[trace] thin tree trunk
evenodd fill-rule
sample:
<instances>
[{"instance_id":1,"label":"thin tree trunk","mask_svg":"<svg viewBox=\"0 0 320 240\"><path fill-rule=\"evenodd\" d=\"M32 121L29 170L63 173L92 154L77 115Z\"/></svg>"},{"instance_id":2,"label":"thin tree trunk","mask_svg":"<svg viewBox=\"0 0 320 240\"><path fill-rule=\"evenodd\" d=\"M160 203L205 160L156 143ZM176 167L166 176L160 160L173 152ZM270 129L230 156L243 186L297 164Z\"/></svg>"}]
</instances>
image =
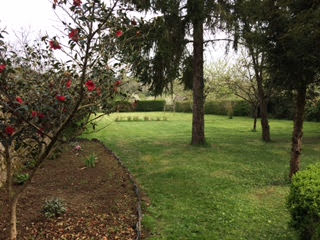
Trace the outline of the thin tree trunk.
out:
<instances>
[{"instance_id":1,"label":"thin tree trunk","mask_svg":"<svg viewBox=\"0 0 320 240\"><path fill-rule=\"evenodd\" d=\"M267 106L267 102L263 86L263 74L262 67L264 63L263 58L263 52L262 54L260 64L259 61L259 54L256 54L254 50L250 45L249 47L249 52L251 56L256 79L257 82L258 94L260 105L261 124L262 128L262 137L263 141L268 142L272 141L271 140L270 135L270 130L268 118Z\"/></svg>"},{"instance_id":2,"label":"thin tree trunk","mask_svg":"<svg viewBox=\"0 0 320 240\"><path fill-rule=\"evenodd\" d=\"M205 144L204 123L204 88L203 65L203 21L202 17L195 17L193 20L193 55L193 111L192 134L192 138L191 145L201 145ZM203 1L199 1L196 6L202 13L203 9Z\"/></svg>"},{"instance_id":3,"label":"thin tree trunk","mask_svg":"<svg viewBox=\"0 0 320 240\"><path fill-rule=\"evenodd\" d=\"M10 210L10 240L16 240L17 238L17 222L16 211L17 207L18 197L14 197L10 202L9 204Z\"/></svg>"},{"instance_id":4,"label":"thin tree trunk","mask_svg":"<svg viewBox=\"0 0 320 240\"><path fill-rule=\"evenodd\" d=\"M304 116L306 100L306 88L300 88L302 89L298 89L297 93L296 102L296 111L294 121L294 128L292 138L291 160L290 163L290 172L289 174L290 180L294 174L299 171L300 167L300 160L302 149L303 124L304 120Z\"/></svg>"},{"instance_id":5,"label":"thin tree trunk","mask_svg":"<svg viewBox=\"0 0 320 240\"><path fill-rule=\"evenodd\" d=\"M253 127L252 131L255 132L256 132L256 128L258 115L258 106L254 106L254 120Z\"/></svg>"},{"instance_id":6,"label":"thin tree trunk","mask_svg":"<svg viewBox=\"0 0 320 240\"><path fill-rule=\"evenodd\" d=\"M7 195L8 200L9 210L9 219L8 219L10 223L9 230L9 239L12 240L16 240L17 236L16 219L16 208L18 199L14 194L12 187L12 162L11 162L9 145L7 142L4 146L5 150L6 172L7 170L7 191L8 197Z\"/></svg>"},{"instance_id":7,"label":"thin tree trunk","mask_svg":"<svg viewBox=\"0 0 320 240\"><path fill-rule=\"evenodd\" d=\"M258 75L257 80L258 91L260 106L261 123L262 129L262 137L263 141L268 142L272 141L271 140L270 135L270 130L268 118L267 107L267 102L266 100L262 82L262 78L259 76Z\"/></svg>"}]
</instances>

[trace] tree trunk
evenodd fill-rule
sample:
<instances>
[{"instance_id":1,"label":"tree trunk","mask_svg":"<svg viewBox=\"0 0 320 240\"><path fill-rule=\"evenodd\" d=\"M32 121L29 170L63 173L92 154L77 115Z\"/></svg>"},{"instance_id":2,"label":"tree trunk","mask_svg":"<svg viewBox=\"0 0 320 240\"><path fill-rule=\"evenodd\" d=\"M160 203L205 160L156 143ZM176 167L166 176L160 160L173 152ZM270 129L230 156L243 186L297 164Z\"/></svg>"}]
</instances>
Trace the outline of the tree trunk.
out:
<instances>
[{"instance_id":1,"label":"tree trunk","mask_svg":"<svg viewBox=\"0 0 320 240\"><path fill-rule=\"evenodd\" d=\"M267 107L267 102L263 86L263 71L264 57L262 52L261 55L254 50L252 46L249 45L249 52L251 56L255 75L257 84L259 102L260 104L261 125L262 127L262 137L263 141L268 142L272 141L271 140L270 135L270 130L268 118ZM259 62L259 60L260 56L261 58Z\"/></svg>"},{"instance_id":2,"label":"tree trunk","mask_svg":"<svg viewBox=\"0 0 320 240\"><path fill-rule=\"evenodd\" d=\"M302 150L302 143L303 129L304 115L306 100L306 88L300 88L302 89L298 89L297 93L296 102L296 111L294 121L294 128L292 138L291 160L290 163L290 172L289 174L290 180L294 174L299 171L300 167L300 158Z\"/></svg>"},{"instance_id":3,"label":"tree trunk","mask_svg":"<svg viewBox=\"0 0 320 240\"><path fill-rule=\"evenodd\" d=\"M16 211L18 199L18 197L14 197L9 203L10 211L10 240L16 240L17 238L17 226L16 228L17 222Z\"/></svg>"},{"instance_id":4,"label":"tree trunk","mask_svg":"<svg viewBox=\"0 0 320 240\"><path fill-rule=\"evenodd\" d=\"M256 132L256 126L258 115L258 106L256 106L258 105L254 106L254 120L253 127L252 131L255 132Z\"/></svg>"},{"instance_id":5,"label":"tree trunk","mask_svg":"<svg viewBox=\"0 0 320 240\"><path fill-rule=\"evenodd\" d=\"M260 106L261 123L262 129L262 137L263 141L268 142L272 141L271 140L270 135L270 129L268 119L267 106L267 102L266 100L262 82L262 77L259 76L259 73L257 77L256 76L257 81L258 91Z\"/></svg>"},{"instance_id":6,"label":"tree trunk","mask_svg":"<svg viewBox=\"0 0 320 240\"><path fill-rule=\"evenodd\" d=\"M14 196L14 193L12 187L12 162L11 162L9 145L7 142L4 146L5 150L5 156L7 176L7 189L9 209L9 219L8 224L10 221L9 232L9 239L11 240L15 240L17 239L16 216L16 209L17 205L18 197Z\"/></svg>"},{"instance_id":7,"label":"tree trunk","mask_svg":"<svg viewBox=\"0 0 320 240\"><path fill-rule=\"evenodd\" d=\"M193 22L193 83L193 111L192 134L192 138L191 145L201 145L205 144L204 123L204 88L203 65L203 20L202 16L203 8L203 1L196 2L196 8L200 10L199 17L194 17Z\"/></svg>"}]
</instances>

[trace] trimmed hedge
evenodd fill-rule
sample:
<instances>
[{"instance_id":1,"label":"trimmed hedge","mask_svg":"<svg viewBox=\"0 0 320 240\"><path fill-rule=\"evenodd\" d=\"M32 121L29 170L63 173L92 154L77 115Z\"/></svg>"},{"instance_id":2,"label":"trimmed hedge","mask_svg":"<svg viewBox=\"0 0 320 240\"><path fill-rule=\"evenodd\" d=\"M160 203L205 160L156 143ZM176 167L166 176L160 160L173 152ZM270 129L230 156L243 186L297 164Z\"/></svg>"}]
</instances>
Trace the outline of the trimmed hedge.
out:
<instances>
[{"instance_id":1,"label":"trimmed hedge","mask_svg":"<svg viewBox=\"0 0 320 240\"><path fill-rule=\"evenodd\" d=\"M298 172L293 178L287 202L287 206L292 218L290 224L299 234L301 240L316 240L320 239L320 164L318 163L307 168L306 170Z\"/></svg>"},{"instance_id":2,"label":"trimmed hedge","mask_svg":"<svg viewBox=\"0 0 320 240\"><path fill-rule=\"evenodd\" d=\"M232 109L230 109L230 101L224 100L218 101L209 101L205 103L205 114L225 115L229 115L232 111L234 116L252 116L252 111L251 107L249 103L243 100L237 100L231 101L232 105ZM138 111L142 112L153 111L173 111L173 105L166 105L164 100L145 100L134 103L127 101L120 101L116 102L116 111L121 112L129 112ZM268 107L269 115L270 117L280 119L293 119L294 113L294 105L292 101L271 101ZM320 101L306 104L305 119L309 121L320 121ZM192 113L192 102L188 101L182 102L176 102L175 111L179 112Z\"/></svg>"},{"instance_id":3,"label":"trimmed hedge","mask_svg":"<svg viewBox=\"0 0 320 240\"><path fill-rule=\"evenodd\" d=\"M121 112L130 112L134 111L134 108L133 103L132 103L128 101L116 101L115 104L116 111Z\"/></svg>"},{"instance_id":4,"label":"trimmed hedge","mask_svg":"<svg viewBox=\"0 0 320 240\"><path fill-rule=\"evenodd\" d=\"M135 111L140 112L157 111L163 111L165 106L166 102L165 100L141 100L143 101L138 101L136 106Z\"/></svg>"},{"instance_id":5,"label":"trimmed hedge","mask_svg":"<svg viewBox=\"0 0 320 240\"><path fill-rule=\"evenodd\" d=\"M192 112L192 102L186 101L182 102L176 102L176 104L175 111L178 112L183 112L188 113Z\"/></svg>"},{"instance_id":6,"label":"trimmed hedge","mask_svg":"<svg viewBox=\"0 0 320 240\"><path fill-rule=\"evenodd\" d=\"M226 115L230 115L230 111L233 112L234 117L235 116L250 116L251 112L252 112L251 107L247 102L242 100L232 101L231 102L232 109L230 109L230 101L224 100L222 101L209 101L205 103L205 114ZM176 109L175 107L176 112L192 112L192 102L188 101L184 101L186 102L176 102Z\"/></svg>"},{"instance_id":7,"label":"trimmed hedge","mask_svg":"<svg viewBox=\"0 0 320 240\"><path fill-rule=\"evenodd\" d=\"M225 115L227 115L226 103L228 102L222 101L208 101L210 102L206 102L204 107L205 109L205 114Z\"/></svg>"}]
</instances>

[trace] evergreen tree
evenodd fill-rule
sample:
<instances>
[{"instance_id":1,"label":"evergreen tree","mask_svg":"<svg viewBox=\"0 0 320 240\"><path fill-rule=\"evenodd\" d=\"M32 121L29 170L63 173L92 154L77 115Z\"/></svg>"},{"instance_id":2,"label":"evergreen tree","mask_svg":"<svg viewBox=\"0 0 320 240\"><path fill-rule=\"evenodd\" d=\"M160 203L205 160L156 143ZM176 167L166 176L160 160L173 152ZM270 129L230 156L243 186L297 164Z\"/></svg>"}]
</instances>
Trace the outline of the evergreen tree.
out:
<instances>
[{"instance_id":1,"label":"evergreen tree","mask_svg":"<svg viewBox=\"0 0 320 240\"><path fill-rule=\"evenodd\" d=\"M204 123L204 103L205 99L204 94L203 60L204 44L204 27L208 28L213 34L218 22L217 14L219 10L217 1L211 0L133 0L128 2L133 5L136 10L152 12L155 16L149 21L139 20L139 28L129 29L125 38L132 39L131 43L120 47L123 61L132 63L132 72L143 82L149 85L154 94L158 95L165 91L169 91L173 81L182 76L182 82L189 88L193 88L193 107L192 144L196 145L205 143Z\"/></svg>"},{"instance_id":2,"label":"evergreen tree","mask_svg":"<svg viewBox=\"0 0 320 240\"><path fill-rule=\"evenodd\" d=\"M267 32L266 37L267 42L265 49L267 56L269 71L272 80L275 85L281 86L285 89L295 91L295 96L296 111L294 121L294 128L292 138L292 144L290 168L290 179L300 168L300 156L302 152L302 145L303 125L307 92L307 88L312 84L319 84L320 60L320 53L319 49L320 37L320 2L316 0L291 0L273 1L269 0L265 2L269 13L265 16L266 20L265 28Z\"/></svg>"}]
</instances>

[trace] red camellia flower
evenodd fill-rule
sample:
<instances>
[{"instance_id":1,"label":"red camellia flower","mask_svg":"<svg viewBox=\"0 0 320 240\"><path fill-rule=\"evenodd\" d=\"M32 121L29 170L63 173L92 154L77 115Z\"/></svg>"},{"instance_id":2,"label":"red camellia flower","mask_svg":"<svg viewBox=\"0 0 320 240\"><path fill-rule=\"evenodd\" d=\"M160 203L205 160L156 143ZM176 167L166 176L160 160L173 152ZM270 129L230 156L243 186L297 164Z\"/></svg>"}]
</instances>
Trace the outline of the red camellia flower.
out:
<instances>
[{"instance_id":1,"label":"red camellia flower","mask_svg":"<svg viewBox=\"0 0 320 240\"><path fill-rule=\"evenodd\" d=\"M119 87L120 86L122 82L119 80L115 82L114 85L115 87Z\"/></svg>"},{"instance_id":2,"label":"red camellia flower","mask_svg":"<svg viewBox=\"0 0 320 240\"><path fill-rule=\"evenodd\" d=\"M59 43L55 40L52 40L48 43L50 44L50 48L54 50L61 49L61 47Z\"/></svg>"},{"instance_id":3,"label":"red camellia flower","mask_svg":"<svg viewBox=\"0 0 320 240\"><path fill-rule=\"evenodd\" d=\"M33 113L31 113L33 118L37 117L38 116L38 112L34 111L31 112Z\"/></svg>"},{"instance_id":4,"label":"red camellia flower","mask_svg":"<svg viewBox=\"0 0 320 240\"><path fill-rule=\"evenodd\" d=\"M1 66L0 64L0 73L4 72L6 68L6 65L2 64Z\"/></svg>"},{"instance_id":5,"label":"red camellia flower","mask_svg":"<svg viewBox=\"0 0 320 240\"><path fill-rule=\"evenodd\" d=\"M119 39L123 34L123 31L122 30L118 30L116 33L116 35Z\"/></svg>"},{"instance_id":6,"label":"red camellia flower","mask_svg":"<svg viewBox=\"0 0 320 240\"><path fill-rule=\"evenodd\" d=\"M39 113L37 114L40 119L42 119L46 116L42 113Z\"/></svg>"},{"instance_id":7,"label":"red camellia flower","mask_svg":"<svg viewBox=\"0 0 320 240\"><path fill-rule=\"evenodd\" d=\"M60 95L56 96L56 99L61 102L65 102L66 101L66 97L64 96L58 96Z\"/></svg>"},{"instance_id":8,"label":"red camellia flower","mask_svg":"<svg viewBox=\"0 0 320 240\"><path fill-rule=\"evenodd\" d=\"M16 101L20 104L23 104L23 102L22 98L18 97L16 97Z\"/></svg>"},{"instance_id":9,"label":"red camellia flower","mask_svg":"<svg viewBox=\"0 0 320 240\"><path fill-rule=\"evenodd\" d=\"M74 0L73 3L74 6L80 6L82 3L82 1L80 0Z\"/></svg>"},{"instance_id":10,"label":"red camellia flower","mask_svg":"<svg viewBox=\"0 0 320 240\"><path fill-rule=\"evenodd\" d=\"M79 40L79 30L78 29L75 29L71 30L71 31L68 36L69 36L69 38L75 42L78 42Z\"/></svg>"},{"instance_id":11,"label":"red camellia flower","mask_svg":"<svg viewBox=\"0 0 320 240\"><path fill-rule=\"evenodd\" d=\"M88 91L90 91L90 92L95 90L96 86L93 82L94 81L90 80L86 82L85 86L87 87Z\"/></svg>"},{"instance_id":12,"label":"red camellia flower","mask_svg":"<svg viewBox=\"0 0 320 240\"><path fill-rule=\"evenodd\" d=\"M69 88L71 87L72 83L72 81L70 80L66 83L66 87Z\"/></svg>"},{"instance_id":13,"label":"red camellia flower","mask_svg":"<svg viewBox=\"0 0 320 240\"><path fill-rule=\"evenodd\" d=\"M15 131L14 127L10 126L7 126L5 129L5 133L9 136L11 136Z\"/></svg>"}]
</instances>

